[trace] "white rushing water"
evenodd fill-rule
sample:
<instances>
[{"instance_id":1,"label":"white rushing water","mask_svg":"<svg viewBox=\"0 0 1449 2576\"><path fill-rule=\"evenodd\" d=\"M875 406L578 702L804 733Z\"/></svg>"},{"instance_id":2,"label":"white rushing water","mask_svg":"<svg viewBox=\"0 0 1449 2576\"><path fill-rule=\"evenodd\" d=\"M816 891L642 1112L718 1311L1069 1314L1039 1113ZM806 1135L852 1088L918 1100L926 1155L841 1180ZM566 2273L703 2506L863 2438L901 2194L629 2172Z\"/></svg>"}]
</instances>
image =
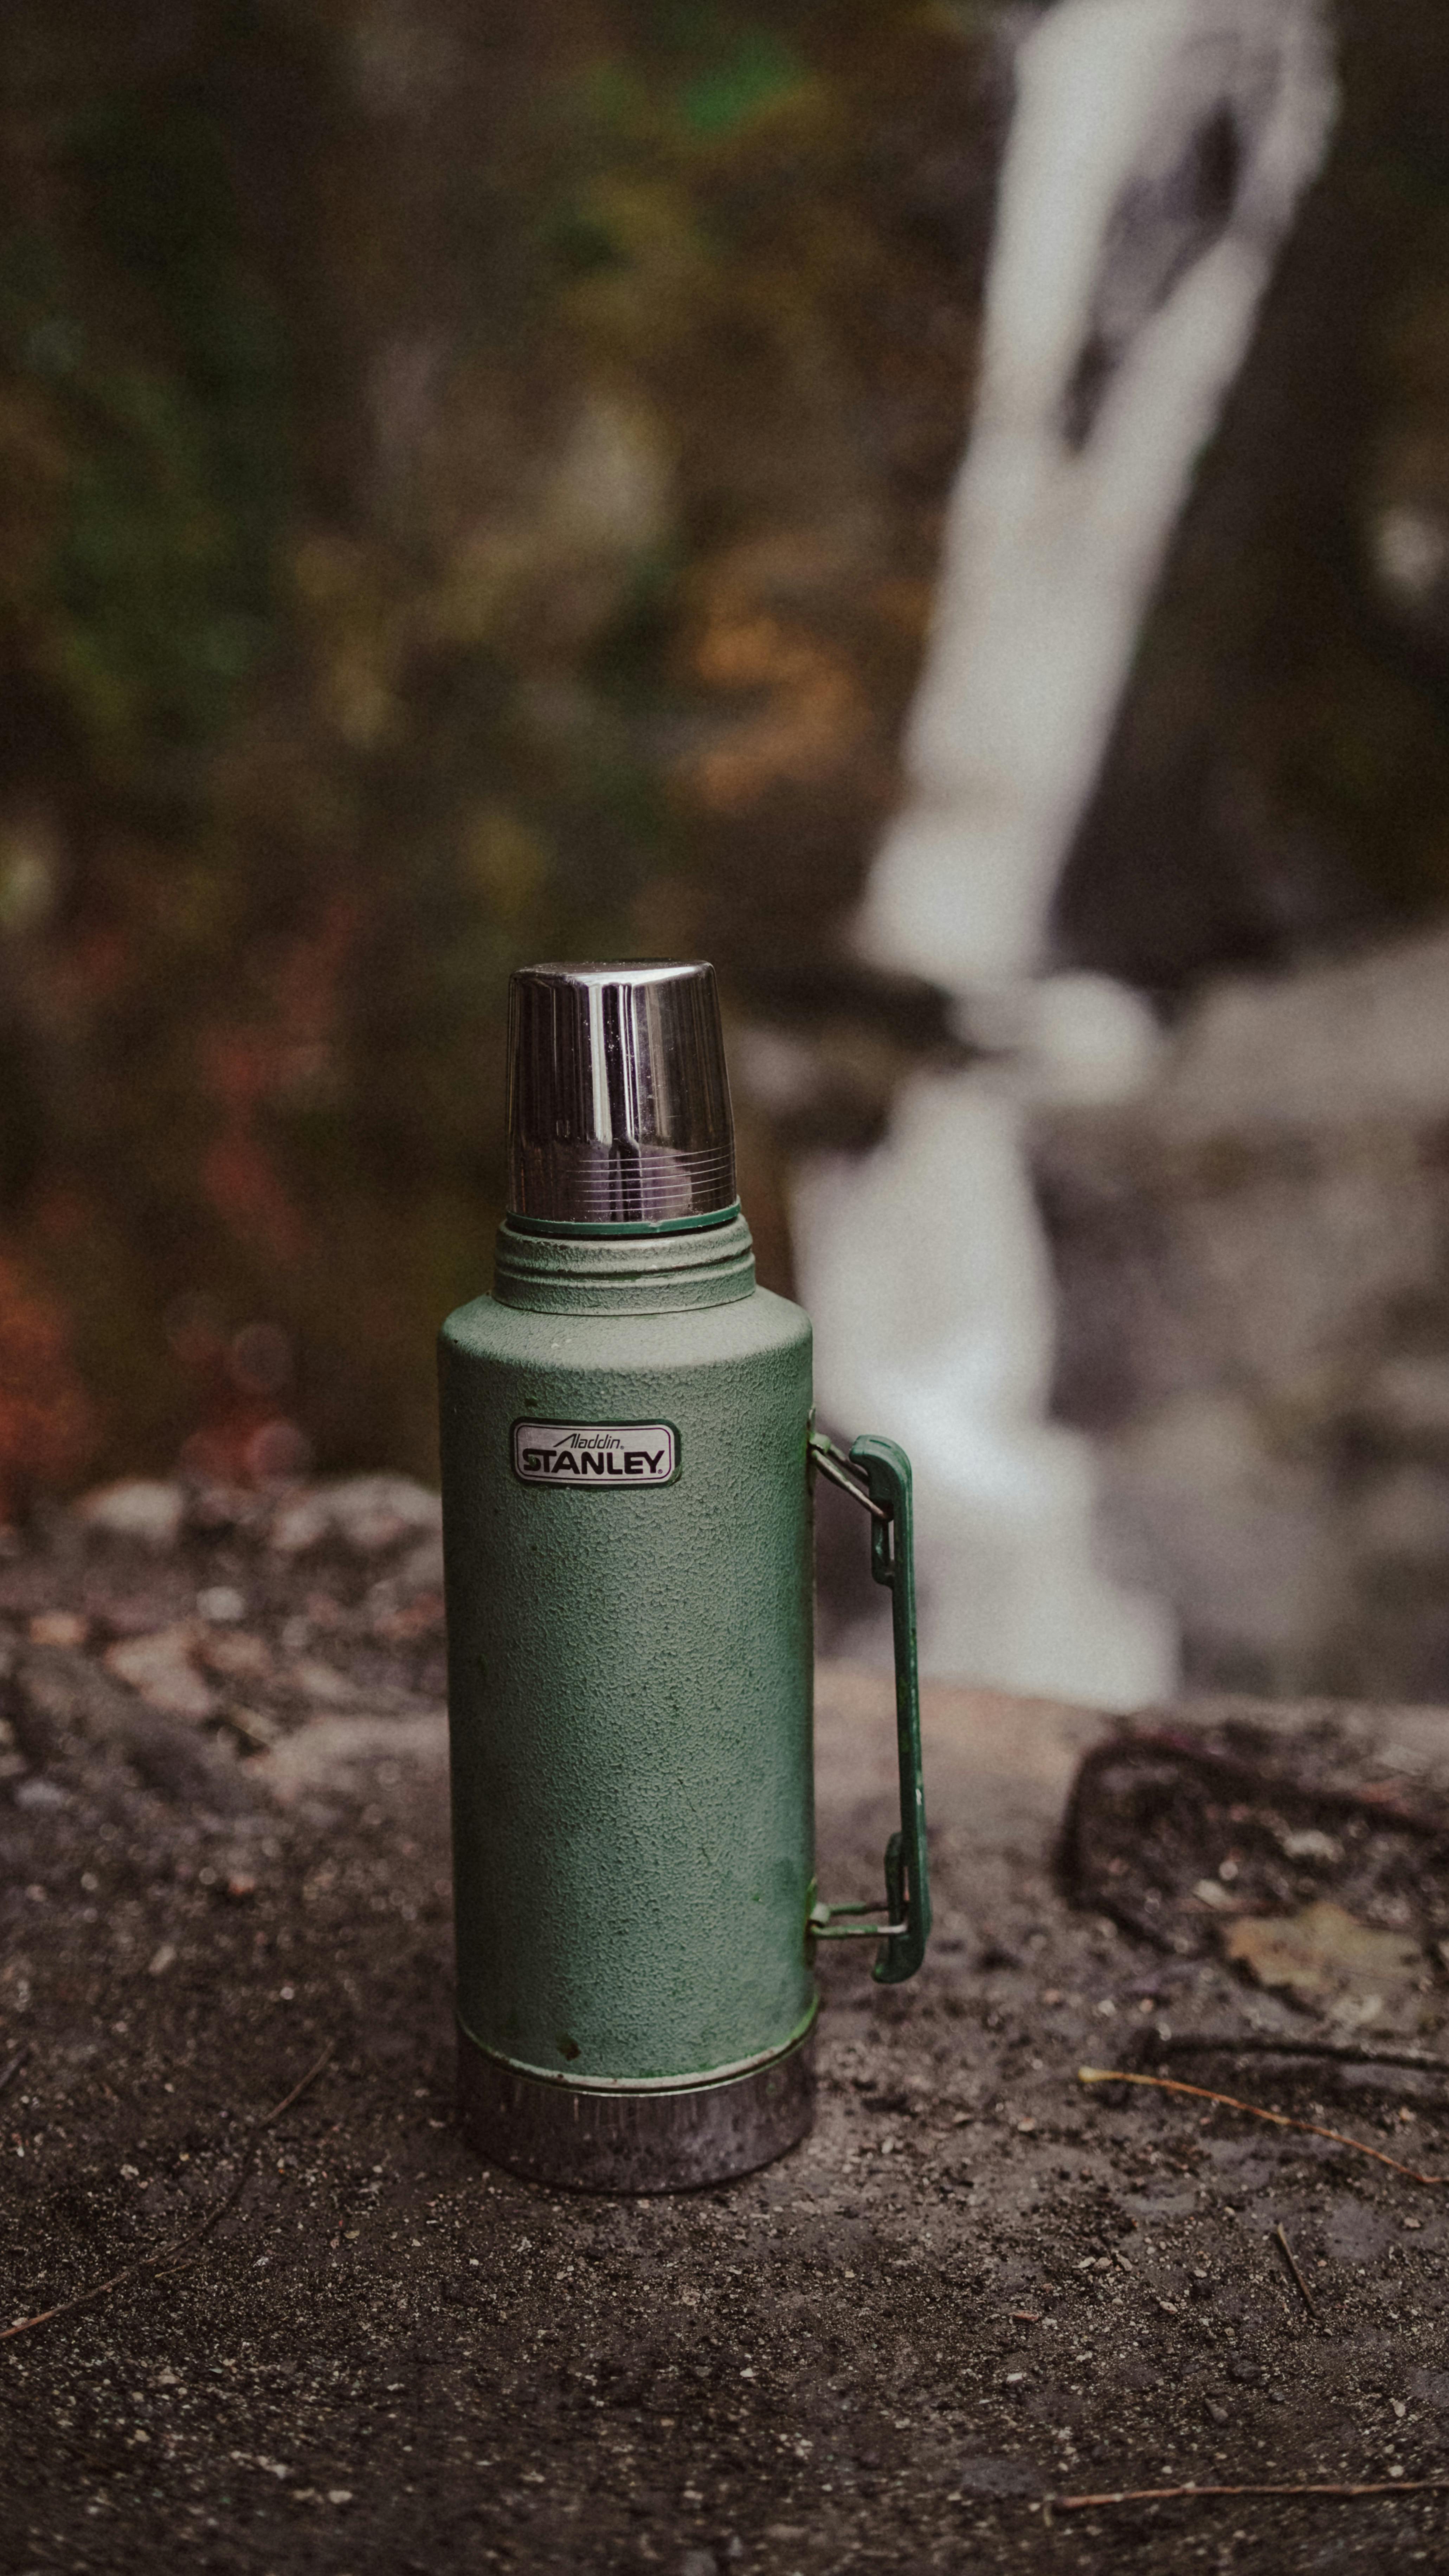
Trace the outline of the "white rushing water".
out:
<instances>
[{"instance_id":1,"label":"white rushing water","mask_svg":"<svg viewBox=\"0 0 1449 2576\"><path fill-rule=\"evenodd\" d=\"M925 1668L1108 1704L1141 1701L1171 1687L1176 1656L1163 1609L1115 1585L1095 1561L1090 1446L1046 1417L1054 1337L1052 1280L1026 1161L1025 1122L1034 1102L1117 1097L1148 1078L1156 1044L1145 1004L1105 978L1046 973L1048 922L1059 877L1099 770L1149 599L1200 454L1246 351L1260 300L1303 188L1321 162L1334 115L1333 75L1317 0L1056 0L1022 44L987 287L980 383L968 447L951 501L932 639L907 734L905 799L871 870L858 941L872 960L926 976L955 995L962 1029L1002 1050L991 1073L918 1074L898 1098L887 1139L867 1158L821 1158L799 1178L794 1227L802 1293L816 1320L821 1410L828 1421L898 1432L916 1462Z\"/></svg>"}]
</instances>

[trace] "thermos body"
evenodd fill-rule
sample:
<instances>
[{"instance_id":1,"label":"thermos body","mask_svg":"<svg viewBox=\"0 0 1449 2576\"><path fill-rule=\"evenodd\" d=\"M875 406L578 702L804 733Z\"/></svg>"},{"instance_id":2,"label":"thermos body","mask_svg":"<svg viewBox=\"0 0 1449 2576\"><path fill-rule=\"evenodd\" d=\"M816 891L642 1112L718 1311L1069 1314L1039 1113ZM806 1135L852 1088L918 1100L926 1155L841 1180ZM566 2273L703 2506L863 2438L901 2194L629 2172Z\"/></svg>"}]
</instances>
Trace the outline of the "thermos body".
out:
<instances>
[{"instance_id":1,"label":"thermos body","mask_svg":"<svg viewBox=\"0 0 1449 2576\"><path fill-rule=\"evenodd\" d=\"M810 1325L800 1309L759 1289L745 1296L717 1261L705 1275L737 1291L727 1302L640 1314L587 1312L590 1280L577 1274L568 1318L478 1298L444 1326L442 1391L460 2023L477 2046L534 2077L614 2083L697 2083L786 2049L810 2020L812 1577L809 1479ZM630 1426L662 1426L673 1435L668 1480L656 1433ZM547 1474L519 1469L530 1454L569 1462ZM531 1425L546 1426L548 1446L531 1450Z\"/></svg>"},{"instance_id":2,"label":"thermos body","mask_svg":"<svg viewBox=\"0 0 1449 2576\"><path fill-rule=\"evenodd\" d=\"M466 2133L485 2153L539 2180L588 2188L649 2190L715 2182L777 2156L810 2126L815 1942L826 1937L876 1939L878 1978L914 1974L929 1927L911 1594L909 1466L889 1442L858 1442L849 1462L812 1432L811 1325L799 1307L756 1286L749 1233L734 1195L733 1140L713 979L708 967L535 967L513 979L512 1211L500 1229L494 1288L447 1319L440 1350L461 2105ZM872 1566L894 1592L903 1825L886 1855L886 1923L832 1922L881 1909L821 1906L814 1889L812 1484L817 1469L846 1484L872 1514Z\"/></svg>"}]
</instances>

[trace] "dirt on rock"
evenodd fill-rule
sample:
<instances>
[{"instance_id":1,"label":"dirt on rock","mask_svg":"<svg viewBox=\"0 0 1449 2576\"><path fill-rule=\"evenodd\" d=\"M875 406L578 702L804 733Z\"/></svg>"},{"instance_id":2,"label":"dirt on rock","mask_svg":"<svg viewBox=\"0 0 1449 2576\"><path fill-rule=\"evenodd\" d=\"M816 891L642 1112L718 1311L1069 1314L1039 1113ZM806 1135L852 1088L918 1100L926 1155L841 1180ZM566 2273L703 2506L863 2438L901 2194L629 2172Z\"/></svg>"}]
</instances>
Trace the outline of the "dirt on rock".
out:
<instances>
[{"instance_id":1,"label":"dirt on rock","mask_svg":"<svg viewBox=\"0 0 1449 2576\"><path fill-rule=\"evenodd\" d=\"M0 1566L0 1907L1 2329L116 2280L104 2294L0 2343L0 2569L408 2576L491 2568L667 2571L683 2576L828 2576L831 2570L1316 2570L1449 2560L1449 2495L1191 2499L1074 2511L1051 2499L1128 2488L1449 2478L1446 2195L1337 2145L1178 2096L1077 2084L1080 2063L1146 2067L1178 2037L1254 2038L1257 2057L1200 2059L1174 2072L1349 2133L1418 2170L1449 2170L1449 2108L1434 2071L1266 2057L1262 2043L1342 2029L1236 1970L1195 1879L1180 1799L1171 1813L1173 1947L1068 1904L1052 1856L1077 1761L1106 1731L1092 1715L938 1687L926 1707L938 1932L922 1977L902 1990L873 1987L866 1954L825 1957L818 2126L793 2156L733 2185L685 2197L611 2201L546 2192L478 2163L454 2127L445 1749L435 1503L389 1479L277 1501L211 1495L54 1522ZM890 1812L889 1680L838 1666L821 1675L821 1884L838 1898L874 1894ZM1449 1721L1431 1712L1316 1712L1315 1761L1333 1729L1333 1777L1431 1811L1449 1786ZM1420 1967L1391 2021L1396 2046L1439 2056L1448 1994L1429 1908ZM1332 1857L1309 1846L1314 1890L1335 1897ZM1294 1719L1255 1713L1290 1762ZM331 2051L290 2109L256 2126Z\"/></svg>"}]
</instances>

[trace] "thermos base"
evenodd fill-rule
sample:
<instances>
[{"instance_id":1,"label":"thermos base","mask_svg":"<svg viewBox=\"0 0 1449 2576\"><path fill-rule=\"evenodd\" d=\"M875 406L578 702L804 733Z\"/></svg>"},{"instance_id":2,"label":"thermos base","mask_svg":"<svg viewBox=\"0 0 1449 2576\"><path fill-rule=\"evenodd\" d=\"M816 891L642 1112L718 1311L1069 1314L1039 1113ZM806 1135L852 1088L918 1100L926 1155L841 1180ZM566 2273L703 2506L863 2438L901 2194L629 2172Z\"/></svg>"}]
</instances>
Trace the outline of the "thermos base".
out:
<instances>
[{"instance_id":1,"label":"thermos base","mask_svg":"<svg viewBox=\"0 0 1449 2576\"><path fill-rule=\"evenodd\" d=\"M730 2180L776 2159L810 2132L814 2116L814 2028L789 2049L740 2075L681 2088L597 2089L527 2075L483 2051L464 2031L459 2031L459 2100L464 2136L479 2153L525 2178L556 2187L603 2193L649 2193L700 2188Z\"/></svg>"}]
</instances>

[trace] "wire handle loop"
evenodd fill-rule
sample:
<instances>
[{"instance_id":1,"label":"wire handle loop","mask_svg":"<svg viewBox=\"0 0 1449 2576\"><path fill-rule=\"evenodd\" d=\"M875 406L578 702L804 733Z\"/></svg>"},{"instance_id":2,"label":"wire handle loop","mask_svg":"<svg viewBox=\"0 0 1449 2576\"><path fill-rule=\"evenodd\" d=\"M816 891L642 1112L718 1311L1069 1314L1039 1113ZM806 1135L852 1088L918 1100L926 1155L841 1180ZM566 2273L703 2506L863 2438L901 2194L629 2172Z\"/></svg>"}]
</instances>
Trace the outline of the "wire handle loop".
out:
<instances>
[{"instance_id":1,"label":"wire handle loop","mask_svg":"<svg viewBox=\"0 0 1449 2576\"><path fill-rule=\"evenodd\" d=\"M837 1918L865 1913L867 1907L816 1905L811 1919L814 1938L876 1938L883 1944L872 1971L877 1983L904 1983L922 1966L930 1931L931 1914L921 1746L915 1600L911 1469L906 1455L894 1442L876 1435L862 1435L845 1458L823 1434L810 1433L809 1446L813 1467L855 1497L871 1513L871 1565L873 1578L891 1590L901 1828L890 1836L884 1858L887 1920L883 1923L844 1923Z\"/></svg>"}]
</instances>

